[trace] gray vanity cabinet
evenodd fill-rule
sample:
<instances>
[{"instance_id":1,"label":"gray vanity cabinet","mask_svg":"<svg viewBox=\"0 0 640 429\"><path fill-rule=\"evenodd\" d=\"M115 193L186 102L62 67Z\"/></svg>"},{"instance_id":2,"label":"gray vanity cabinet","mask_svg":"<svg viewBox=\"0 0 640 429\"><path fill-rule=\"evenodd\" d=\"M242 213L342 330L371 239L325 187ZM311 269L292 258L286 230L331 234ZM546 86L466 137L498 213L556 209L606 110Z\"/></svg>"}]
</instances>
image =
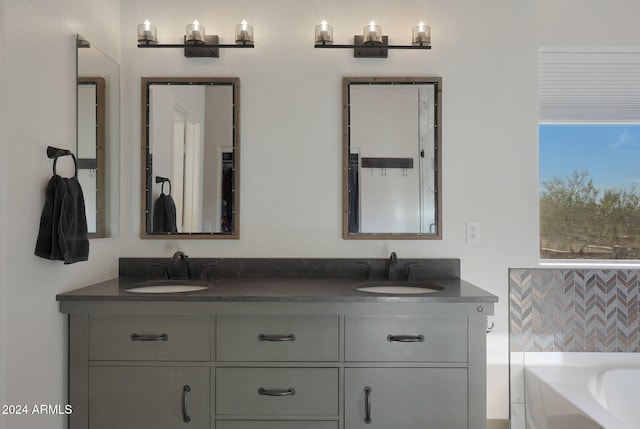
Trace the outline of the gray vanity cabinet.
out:
<instances>
[{"instance_id":1,"label":"gray vanity cabinet","mask_svg":"<svg viewBox=\"0 0 640 429\"><path fill-rule=\"evenodd\" d=\"M297 368L218 368L216 375L216 391L220 393L216 399L216 413L219 418L229 415L239 415L243 416L262 415L281 417L300 416L322 416L327 418L338 417L339 403L338 398L339 372L337 368Z\"/></svg>"},{"instance_id":2,"label":"gray vanity cabinet","mask_svg":"<svg viewBox=\"0 0 640 429\"><path fill-rule=\"evenodd\" d=\"M391 428L414 429L467 429L467 371L463 368L346 368L345 373L345 429L386 429Z\"/></svg>"},{"instance_id":3,"label":"gray vanity cabinet","mask_svg":"<svg viewBox=\"0 0 640 429\"><path fill-rule=\"evenodd\" d=\"M466 318L458 317L410 315L345 315L345 360L354 366L345 369L345 429L384 429L392 427L407 429L467 429L468 392L467 383L468 338L467 334L468 322Z\"/></svg>"},{"instance_id":4,"label":"gray vanity cabinet","mask_svg":"<svg viewBox=\"0 0 640 429\"><path fill-rule=\"evenodd\" d=\"M288 302L284 299L259 302L104 300L62 301L61 310L69 314L69 400L74 412L69 416L70 429L137 429L141 428L238 429L486 429L486 316L493 311L493 303L453 302L346 302L342 301Z\"/></svg>"},{"instance_id":5,"label":"gray vanity cabinet","mask_svg":"<svg viewBox=\"0 0 640 429\"><path fill-rule=\"evenodd\" d=\"M345 360L349 362L457 362L461 363L467 361L467 319L460 317L432 317L416 315L347 315L345 319Z\"/></svg>"},{"instance_id":6,"label":"gray vanity cabinet","mask_svg":"<svg viewBox=\"0 0 640 429\"><path fill-rule=\"evenodd\" d=\"M338 421L309 421L294 420L290 421L218 421L215 429L338 429Z\"/></svg>"},{"instance_id":7,"label":"gray vanity cabinet","mask_svg":"<svg viewBox=\"0 0 640 429\"><path fill-rule=\"evenodd\" d=\"M201 367L154 367L114 366L91 366L89 372L89 428L94 429L138 429L142 428L173 429L184 426L190 429L202 429L210 427L210 369Z\"/></svg>"},{"instance_id":8,"label":"gray vanity cabinet","mask_svg":"<svg viewBox=\"0 0 640 429\"><path fill-rule=\"evenodd\" d=\"M216 429L294 428L299 429L337 429L340 416L339 332L340 320L338 313L315 313L278 314L288 305L271 303L268 314L216 314L216 359L218 363L216 370Z\"/></svg>"},{"instance_id":9,"label":"gray vanity cabinet","mask_svg":"<svg viewBox=\"0 0 640 429\"><path fill-rule=\"evenodd\" d=\"M338 314L257 315L253 314L229 315L225 314L216 316L216 360L223 362L244 362L248 361L273 362L337 361L339 348L338 341Z\"/></svg>"}]
</instances>

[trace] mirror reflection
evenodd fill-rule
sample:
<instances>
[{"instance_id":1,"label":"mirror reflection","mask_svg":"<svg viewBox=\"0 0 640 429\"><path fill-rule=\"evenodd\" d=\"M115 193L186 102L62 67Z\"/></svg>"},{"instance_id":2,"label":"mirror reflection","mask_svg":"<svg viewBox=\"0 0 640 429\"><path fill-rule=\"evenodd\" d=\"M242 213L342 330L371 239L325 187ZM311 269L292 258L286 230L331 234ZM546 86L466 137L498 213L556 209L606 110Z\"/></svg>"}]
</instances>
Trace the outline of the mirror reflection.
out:
<instances>
[{"instance_id":1,"label":"mirror reflection","mask_svg":"<svg viewBox=\"0 0 640 429\"><path fill-rule=\"evenodd\" d=\"M78 162L78 178L82 188L84 197L89 238L111 237L117 235L119 210L117 192L119 188L118 160L119 154L119 65L108 56L80 35L77 35L77 143L76 151Z\"/></svg>"},{"instance_id":2,"label":"mirror reflection","mask_svg":"<svg viewBox=\"0 0 640 429\"><path fill-rule=\"evenodd\" d=\"M441 78L343 78L343 146L344 150L343 169L343 238L348 239L441 239L441 194L439 190L441 179L440 158L441 113L440 108Z\"/></svg>"},{"instance_id":3,"label":"mirror reflection","mask_svg":"<svg viewBox=\"0 0 640 429\"><path fill-rule=\"evenodd\" d=\"M105 79L101 77L78 77L77 100L78 105L77 120L77 136L78 179L82 187L84 196L88 231L90 238L104 237L105 222L104 211L104 181L105 177L104 164L105 110Z\"/></svg>"},{"instance_id":4,"label":"mirror reflection","mask_svg":"<svg viewBox=\"0 0 640 429\"><path fill-rule=\"evenodd\" d=\"M143 78L143 170L143 238L238 238L239 121L239 78Z\"/></svg>"}]
</instances>

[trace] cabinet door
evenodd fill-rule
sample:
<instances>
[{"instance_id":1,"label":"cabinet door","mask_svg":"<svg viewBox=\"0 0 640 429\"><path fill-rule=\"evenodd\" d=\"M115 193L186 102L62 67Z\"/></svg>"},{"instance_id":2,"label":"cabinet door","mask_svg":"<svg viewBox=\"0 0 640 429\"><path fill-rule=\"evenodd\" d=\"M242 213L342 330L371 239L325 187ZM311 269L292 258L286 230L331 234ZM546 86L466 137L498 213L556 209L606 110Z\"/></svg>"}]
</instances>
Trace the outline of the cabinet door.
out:
<instances>
[{"instance_id":1,"label":"cabinet door","mask_svg":"<svg viewBox=\"0 0 640 429\"><path fill-rule=\"evenodd\" d=\"M89 415L90 429L138 429L142 428L169 429L184 428L189 429L210 428L210 368L158 367L90 367L89 372Z\"/></svg>"},{"instance_id":2,"label":"cabinet door","mask_svg":"<svg viewBox=\"0 0 640 429\"><path fill-rule=\"evenodd\" d=\"M468 424L467 420L467 370L463 368L346 368L345 373L345 429L425 429L466 429Z\"/></svg>"}]
</instances>

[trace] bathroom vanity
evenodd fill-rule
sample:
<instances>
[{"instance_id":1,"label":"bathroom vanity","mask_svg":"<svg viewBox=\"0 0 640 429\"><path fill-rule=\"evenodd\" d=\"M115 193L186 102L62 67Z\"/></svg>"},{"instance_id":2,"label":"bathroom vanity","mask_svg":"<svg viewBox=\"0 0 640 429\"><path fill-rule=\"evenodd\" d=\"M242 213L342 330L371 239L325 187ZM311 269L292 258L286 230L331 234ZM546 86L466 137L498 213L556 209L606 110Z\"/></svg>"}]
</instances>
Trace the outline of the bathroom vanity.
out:
<instances>
[{"instance_id":1,"label":"bathroom vanity","mask_svg":"<svg viewBox=\"0 0 640 429\"><path fill-rule=\"evenodd\" d=\"M119 278L58 295L61 311L69 316L69 400L74 412L69 416L71 429L131 428L302 429L404 428L481 429L486 428L486 323L497 297L456 277L456 269L449 277L422 278L418 284L435 286L437 292L420 294L371 293L357 290L371 282L351 276L353 270L315 264L310 269L308 259L305 270L312 276L303 278L281 269L265 277L265 271L245 264L230 268L243 276L209 279L202 282L165 280L165 284L205 284L208 288L191 292L167 294L128 292L130 288L152 283L123 275ZM349 261L356 272L363 261ZM442 269L428 270L441 277Z\"/></svg>"}]
</instances>

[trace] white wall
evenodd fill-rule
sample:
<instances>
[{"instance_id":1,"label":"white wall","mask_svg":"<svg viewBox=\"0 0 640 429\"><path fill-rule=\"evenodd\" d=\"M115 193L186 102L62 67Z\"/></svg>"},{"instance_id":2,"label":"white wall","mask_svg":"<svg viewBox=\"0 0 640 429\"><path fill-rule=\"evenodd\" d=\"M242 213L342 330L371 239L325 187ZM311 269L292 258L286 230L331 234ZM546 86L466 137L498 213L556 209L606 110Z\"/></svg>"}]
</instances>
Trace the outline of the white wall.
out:
<instances>
[{"instance_id":1,"label":"white wall","mask_svg":"<svg viewBox=\"0 0 640 429\"><path fill-rule=\"evenodd\" d=\"M401 257L459 257L462 261L462 277L500 296L493 333L489 335L488 417L508 418L507 268L538 265L537 176L537 47L560 45L638 46L640 37L635 20L640 13L640 3L623 0L610 0L606 5L590 0L515 2L508 0L430 0L427 19L432 28L433 51L391 51L389 59L353 59L350 50L313 50L313 27L325 16L333 24L336 43L346 43L374 15L394 43L406 43L422 9L417 1L372 2L350 1L303 2L295 0L251 1L159 0L93 1L71 0L1 0L0 57L4 49L4 70L0 70L4 124L0 128L0 229L0 403L65 402L64 319L58 314L55 293L116 275L117 256L167 256L179 248L191 256L268 257L386 257L393 249ZM443 241L345 241L341 239L341 80L342 76L443 76ZM139 239L140 182L140 76L239 76L242 84L241 239L237 241L163 241ZM74 35L77 31L121 61L123 74L121 231L119 239L92 240L90 262L67 266L32 256L45 187L52 165L43 153L48 143L70 148L74 139ZM252 50L222 50L220 59L187 59L177 50L137 50L134 27L149 17L163 42L180 42L186 24L197 18L224 43L231 43L234 25L245 16L255 26L256 48ZM26 417L6 419L0 416L0 428L63 427L63 417ZM464 241L466 220L481 221L482 243L469 245Z\"/></svg>"},{"instance_id":2,"label":"white wall","mask_svg":"<svg viewBox=\"0 0 640 429\"><path fill-rule=\"evenodd\" d=\"M2 115L0 136L0 251L0 404L66 404L66 370L65 317L59 313L55 293L117 275L117 260L118 248L114 239L91 241L90 261L67 266L33 256L46 184L52 173L52 162L45 155L47 145L73 149L75 144L75 33L79 32L118 60L120 56L119 34L120 6L118 1L86 0L0 0L0 52L4 58L0 80ZM0 428L66 428L66 418L62 416L0 416ZM70 158L59 161L59 173L70 172Z\"/></svg>"},{"instance_id":3,"label":"white wall","mask_svg":"<svg viewBox=\"0 0 640 429\"><path fill-rule=\"evenodd\" d=\"M3 172L7 169L7 156L0 156L0 404L8 403L7 388L8 363L7 360L7 347L8 341L7 337L8 329L7 306L7 300L8 268L7 264L8 246L7 236L8 228L7 220L8 188ZM4 31L0 30L0 131L5 129L6 121L5 117L8 113L7 104L2 100L6 100L4 64L5 64L5 36ZM4 27L4 0L0 0L0 29ZM0 419L0 428L5 429L5 423ZM4 144L0 141L0 149L4 149Z\"/></svg>"},{"instance_id":4,"label":"white wall","mask_svg":"<svg viewBox=\"0 0 640 429\"><path fill-rule=\"evenodd\" d=\"M139 88L141 76L235 76L241 77L241 239L236 242L141 242L138 238L139 189L122 202L129 219L124 219L127 255L168 255L179 248L194 256L265 257L386 257L393 249L401 257L459 257L462 262L462 277L500 296L493 321L496 326L488 341L488 417L508 418L508 318L507 285L508 267L538 266L537 111L537 52L540 45L638 45L640 38L633 17L640 13L640 4L615 0L604 7L592 0L517 2L506 0L431 0L426 7L414 0L387 2L338 1L302 2L294 0L209 2L194 0L179 5L169 0L138 0L123 2L123 79L125 118L123 124L124 142L131 142L128 161L121 171L135 181L139 175ZM345 241L341 239L341 78L345 76L443 76L443 241ZM219 34L222 43L231 43L234 25L245 17L255 26L256 48L252 50L222 50L219 59L185 59L180 51L136 49L133 29L148 17L157 27L161 42L179 42L186 24L198 18L210 34ZM313 27L324 17L333 24L336 43L345 43L367 23L373 14L393 43L408 43L411 28L424 14L432 29L432 51L390 51L389 59L354 59L349 50L319 50L313 48ZM481 244L468 245L465 240L465 221L481 221Z\"/></svg>"},{"instance_id":5,"label":"white wall","mask_svg":"<svg viewBox=\"0 0 640 429\"><path fill-rule=\"evenodd\" d=\"M385 257L395 250L400 257L462 258L462 277L500 296L495 318L496 328L489 338L489 418L508 418L507 269L512 266L528 266L537 264L537 184L536 9L533 4L500 0L477 2L466 0L437 0L429 2L427 21L432 25L432 51L390 51L388 59L354 59L352 51L313 49L314 26L324 18L314 3L291 0L232 2L139 0L122 2L123 125L123 181L139 182L140 84L141 76L236 76L241 78L241 225L239 241L139 241L140 187L123 195L123 256L167 256L179 248L191 256L232 257ZM443 241L346 241L341 239L341 81L344 76L443 76ZM255 29L256 47L251 50L222 49L219 59L186 59L180 50L136 49L135 26L148 18L157 27L159 40L168 43L179 41L188 23L197 18L211 34L219 34L222 43L232 43L234 25L246 16ZM380 12L376 18L394 44L409 43L411 29L424 14L418 2L411 0L375 3ZM327 20L333 24L336 43L347 43L372 18L359 1L331 1ZM482 244L466 245L465 222L469 220L482 222Z\"/></svg>"}]
</instances>

